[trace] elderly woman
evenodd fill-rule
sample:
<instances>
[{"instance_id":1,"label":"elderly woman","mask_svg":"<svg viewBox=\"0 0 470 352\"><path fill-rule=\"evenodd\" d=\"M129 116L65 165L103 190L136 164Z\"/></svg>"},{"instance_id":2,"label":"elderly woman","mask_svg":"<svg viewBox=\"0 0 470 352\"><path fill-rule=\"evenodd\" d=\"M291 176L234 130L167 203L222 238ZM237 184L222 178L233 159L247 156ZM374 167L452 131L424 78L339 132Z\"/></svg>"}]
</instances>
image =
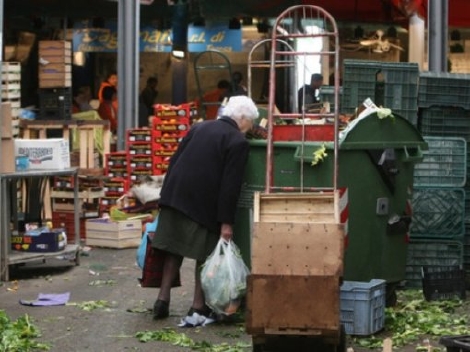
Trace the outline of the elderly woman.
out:
<instances>
[{"instance_id":1,"label":"elderly woman","mask_svg":"<svg viewBox=\"0 0 470 352\"><path fill-rule=\"evenodd\" d=\"M194 295L192 306L183 322L187 325L196 325L208 323L210 310L205 304L204 294L201 287L200 271L201 266L214 249L220 237L230 241L233 235L233 227L236 210L249 149L249 144L244 134L252 128L254 120L259 116L257 108L252 100L245 96L236 96L229 99L224 111L224 115L216 120L206 121L193 125L171 160L161 192L159 222L151 247L166 251L161 287L153 309L154 320L168 317L172 283L177 277L184 257L196 260Z\"/></svg>"}]
</instances>

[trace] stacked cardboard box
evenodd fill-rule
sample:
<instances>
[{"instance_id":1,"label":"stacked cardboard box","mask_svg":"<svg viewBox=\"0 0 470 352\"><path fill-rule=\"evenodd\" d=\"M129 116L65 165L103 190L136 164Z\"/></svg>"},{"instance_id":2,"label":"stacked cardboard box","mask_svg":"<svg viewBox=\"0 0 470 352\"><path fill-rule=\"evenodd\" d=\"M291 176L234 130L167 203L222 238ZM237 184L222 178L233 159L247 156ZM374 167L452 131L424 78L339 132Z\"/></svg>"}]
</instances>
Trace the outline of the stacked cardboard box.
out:
<instances>
[{"instance_id":1,"label":"stacked cardboard box","mask_svg":"<svg viewBox=\"0 0 470 352\"><path fill-rule=\"evenodd\" d=\"M72 51L71 42L58 40L49 40L45 41L39 41L39 88L55 88L72 87L72 69L71 65Z\"/></svg>"},{"instance_id":2,"label":"stacked cardboard box","mask_svg":"<svg viewBox=\"0 0 470 352\"><path fill-rule=\"evenodd\" d=\"M39 41L39 66L38 70L39 74L39 103L40 107L39 116L40 119L52 119L65 120L71 118L72 108L72 93L71 89L72 83L72 70L71 59L72 51L71 42L58 40L47 40L45 41Z\"/></svg>"},{"instance_id":3,"label":"stacked cardboard box","mask_svg":"<svg viewBox=\"0 0 470 352\"><path fill-rule=\"evenodd\" d=\"M7 102L2 103L0 120L1 126L1 144L0 149L1 155L0 172L14 172L15 170L14 140L12 137L11 110L11 104Z\"/></svg>"}]
</instances>

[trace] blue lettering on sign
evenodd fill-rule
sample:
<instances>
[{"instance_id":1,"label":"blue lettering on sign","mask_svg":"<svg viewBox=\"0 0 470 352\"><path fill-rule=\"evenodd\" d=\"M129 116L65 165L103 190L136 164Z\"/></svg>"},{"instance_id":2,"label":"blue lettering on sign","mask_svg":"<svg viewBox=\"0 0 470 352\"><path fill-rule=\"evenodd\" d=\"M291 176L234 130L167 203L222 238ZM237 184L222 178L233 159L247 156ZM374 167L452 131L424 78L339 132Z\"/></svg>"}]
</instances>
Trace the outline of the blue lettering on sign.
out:
<instances>
[{"instance_id":1,"label":"blue lettering on sign","mask_svg":"<svg viewBox=\"0 0 470 352\"><path fill-rule=\"evenodd\" d=\"M227 25L216 25L208 28L196 26L188 26L188 52L199 52L211 49L230 52L231 51L242 51L242 34L241 29L229 29ZM88 20L80 23L76 24L73 34L73 48L74 52L116 52L118 45L118 33L116 25L108 25L107 28L89 28ZM150 26L146 26L141 29L139 37L139 48L141 52L170 52L172 47L171 42L172 34L171 30L160 30Z\"/></svg>"}]
</instances>

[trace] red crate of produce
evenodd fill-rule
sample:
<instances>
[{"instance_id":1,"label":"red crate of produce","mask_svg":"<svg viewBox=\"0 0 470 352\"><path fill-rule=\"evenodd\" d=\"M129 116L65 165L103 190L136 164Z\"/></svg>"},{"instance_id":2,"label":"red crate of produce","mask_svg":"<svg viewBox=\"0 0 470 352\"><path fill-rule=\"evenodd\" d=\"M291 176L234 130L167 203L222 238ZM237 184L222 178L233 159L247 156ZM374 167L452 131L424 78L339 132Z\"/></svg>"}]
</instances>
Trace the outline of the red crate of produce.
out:
<instances>
[{"instance_id":1,"label":"red crate of produce","mask_svg":"<svg viewBox=\"0 0 470 352\"><path fill-rule=\"evenodd\" d=\"M124 178L117 177L115 178L105 178L103 181L103 189L105 193L105 196L120 196L127 192L129 189L129 184L128 180Z\"/></svg>"},{"instance_id":2,"label":"red crate of produce","mask_svg":"<svg viewBox=\"0 0 470 352\"><path fill-rule=\"evenodd\" d=\"M133 170L145 169L148 169L152 167L152 156L150 155L137 155L130 158L129 163L128 169L130 174Z\"/></svg>"},{"instance_id":3,"label":"red crate of produce","mask_svg":"<svg viewBox=\"0 0 470 352\"><path fill-rule=\"evenodd\" d=\"M154 130L152 136L152 142L155 143L178 143L186 136L188 131L187 130L183 131L158 131Z\"/></svg>"},{"instance_id":4,"label":"red crate of produce","mask_svg":"<svg viewBox=\"0 0 470 352\"><path fill-rule=\"evenodd\" d=\"M136 128L134 129L130 129L126 131L126 139L127 143L143 142L147 142L151 141L152 137L151 130L147 128Z\"/></svg>"},{"instance_id":5,"label":"red crate of produce","mask_svg":"<svg viewBox=\"0 0 470 352\"><path fill-rule=\"evenodd\" d=\"M128 156L127 152L110 152L112 153L107 153L105 156L105 168L109 167L122 166L126 166L127 164L127 156Z\"/></svg>"},{"instance_id":6,"label":"red crate of produce","mask_svg":"<svg viewBox=\"0 0 470 352\"><path fill-rule=\"evenodd\" d=\"M138 142L130 144L127 145L127 149L129 156L142 155L151 155L152 153L152 143L150 142L141 142L137 143Z\"/></svg>"},{"instance_id":7,"label":"red crate of produce","mask_svg":"<svg viewBox=\"0 0 470 352\"><path fill-rule=\"evenodd\" d=\"M176 132L181 131L185 131L189 129L189 119L187 118L169 118L171 119L165 118L155 117L152 121L152 130L163 131L171 131Z\"/></svg>"},{"instance_id":8,"label":"red crate of produce","mask_svg":"<svg viewBox=\"0 0 470 352\"><path fill-rule=\"evenodd\" d=\"M126 166L121 166L119 167L114 167L106 168L105 170L105 174L106 176L116 178L116 177L121 178L127 178L128 176L128 170Z\"/></svg>"},{"instance_id":9,"label":"red crate of produce","mask_svg":"<svg viewBox=\"0 0 470 352\"><path fill-rule=\"evenodd\" d=\"M129 178L131 182L137 182L141 180L146 178L148 176L152 176L153 174L153 172L151 168L149 169L145 170L129 170Z\"/></svg>"}]
</instances>

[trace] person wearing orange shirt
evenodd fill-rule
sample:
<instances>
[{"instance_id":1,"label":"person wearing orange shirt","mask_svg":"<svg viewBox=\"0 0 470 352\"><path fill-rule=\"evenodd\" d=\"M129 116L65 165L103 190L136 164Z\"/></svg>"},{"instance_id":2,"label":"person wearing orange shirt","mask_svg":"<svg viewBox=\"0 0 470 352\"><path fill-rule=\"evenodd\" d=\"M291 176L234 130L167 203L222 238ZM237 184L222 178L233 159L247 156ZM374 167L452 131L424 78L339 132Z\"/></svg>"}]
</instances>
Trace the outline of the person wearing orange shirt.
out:
<instances>
[{"instance_id":1,"label":"person wearing orange shirt","mask_svg":"<svg viewBox=\"0 0 470 352\"><path fill-rule=\"evenodd\" d=\"M115 134L117 131L117 110L114 104L115 99L117 91L114 87L109 86L104 88L102 94L103 101L99 103L98 114L100 115L101 119L110 121L110 128L111 132Z\"/></svg>"},{"instance_id":2,"label":"person wearing orange shirt","mask_svg":"<svg viewBox=\"0 0 470 352\"><path fill-rule=\"evenodd\" d=\"M106 78L106 80L101 83L98 93L98 99L101 104L104 100L103 96L103 92L104 88L108 87L112 87L116 91L116 95L113 101L113 104L116 110L118 109L117 95L118 77L116 71L111 71Z\"/></svg>"},{"instance_id":3,"label":"person wearing orange shirt","mask_svg":"<svg viewBox=\"0 0 470 352\"><path fill-rule=\"evenodd\" d=\"M205 113L205 120L213 120L217 118L219 108L224 96L225 96L230 87L230 81L223 79L218 82L216 89L206 92L203 96L201 101L199 101L200 104Z\"/></svg>"}]
</instances>

